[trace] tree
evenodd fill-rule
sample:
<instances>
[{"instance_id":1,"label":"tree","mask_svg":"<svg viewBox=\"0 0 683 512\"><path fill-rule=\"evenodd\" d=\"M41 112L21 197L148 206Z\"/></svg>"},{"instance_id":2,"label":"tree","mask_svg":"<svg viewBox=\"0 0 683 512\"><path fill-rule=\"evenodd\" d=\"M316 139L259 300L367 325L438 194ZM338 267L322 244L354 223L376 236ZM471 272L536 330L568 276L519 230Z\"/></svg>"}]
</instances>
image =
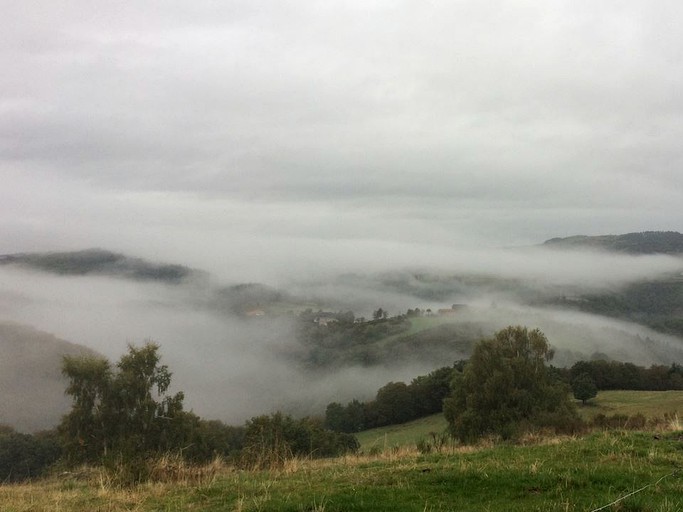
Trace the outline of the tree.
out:
<instances>
[{"instance_id":1,"label":"tree","mask_svg":"<svg viewBox=\"0 0 683 512\"><path fill-rule=\"evenodd\" d=\"M112 429L114 428L111 398L112 375L109 362L105 359L89 357L65 357L63 361L62 373L70 380L65 392L73 398L72 410L63 419L59 428L63 441L66 458L74 462L94 461L108 454L108 448L112 440Z\"/></svg>"},{"instance_id":2,"label":"tree","mask_svg":"<svg viewBox=\"0 0 683 512\"><path fill-rule=\"evenodd\" d=\"M437 413L442 411L443 401L450 393L450 383L453 377L454 369L449 367L443 367L429 373L428 375L419 376L412 380L409 387L413 396L416 417L426 416L432 414Z\"/></svg>"},{"instance_id":3,"label":"tree","mask_svg":"<svg viewBox=\"0 0 683 512\"><path fill-rule=\"evenodd\" d=\"M73 398L72 410L64 417L60 427L67 459L73 462L98 462L110 456L126 458L141 457L179 447L188 435L197 418L192 414L183 412L183 392L170 396L166 394L171 381L171 373L166 365L161 365L157 344L149 343L140 348L129 346L128 354L122 356L114 371L107 360L95 358L64 357L62 372L70 380L65 392Z\"/></svg>"},{"instance_id":4,"label":"tree","mask_svg":"<svg viewBox=\"0 0 683 512\"><path fill-rule=\"evenodd\" d=\"M177 437L172 431L174 420L182 414L184 396L181 391L172 396L165 395L171 383L171 373L166 365L160 365L160 356L158 352L158 345L148 343L140 348L129 346L129 353L122 356L117 366L118 372L112 382L112 391L111 402L114 407L114 413L118 418L116 436L120 449L135 453L161 451L171 446L163 446L163 441Z\"/></svg>"},{"instance_id":5,"label":"tree","mask_svg":"<svg viewBox=\"0 0 683 512\"><path fill-rule=\"evenodd\" d=\"M348 432L348 425L346 409L343 405L337 402L329 403L326 408L325 421L324 426L332 431L341 432Z\"/></svg>"},{"instance_id":6,"label":"tree","mask_svg":"<svg viewBox=\"0 0 683 512\"><path fill-rule=\"evenodd\" d=\"M444 412L451 434L464 442L473 441L483 435L492 434L499 435L505 439L513 437L525 428L538 427L558 427L571 428L578 425L579 419L576 411L569 399L569 388L551 374L545 364L554 354L545 335L538 329L530 331L520 326L511 326L496 333L493 338L480 341L475 346L470 360L462 372L455 372L451 396L444 401Z\"/></svg>"},{"instance_id":7,"label":"tree","mask_svg":"<svg viewBox=\"0 0 683 512\"><path fill-rule=\"evenodd\" d=\"M593 380L590 375L586 373L582 373L570 382L574 398L581 400L583 405L585 405L587 400L594 398L597 394L597 388Z\"/></svg>"},{"instance_id":8,"label":"tree","mask_svg":"<svg viewBox=\"0 0 683 512\"><path fill-rule=\"evenodd\" d=\"M412 419L415 417L415 406L413 396L409 387L404 382L390 382L378 390L374 404L375 412L377 416L376 422L376 426L381 426L386 425L403 423Z\"/></svg>"},{"instance_id":9,"label":"tree","mask_svg":"<svg viewBox=\"0 0 683 512\"><path fill-rule=\"evenodd\" d=\"M386 319L388 318L388 314L386 310L383 310L381 307L379 308L373 312L373 320L377 321L380 320Z\"/></svg>"},{"instance_id":10,"label":"tree","mask_svg":"<svg viewBox=\"0 0 683 512\"><path fill-rule=\"evenodd\" d=\"M242 451L242 464L248 467L259 468L268 468L281 466L288 459L299 456L316 458L337 456L349 452L355 452L359 447L358 442L354 436L324 429L322 423L317 420L306 418L296 420L289 416L278 412L269 416L265 415L254 417L246 423L244 438L244 447Z\"/></svg>"},{"instance_id":11,"label":"tree","mask_svg":"<svg viewBox=\"0 0 683 512\"><path fill-rule=\"evenodd\" d=\"M47 469L60 458L61 450L55 431L48 431L31 434L25 434L17 432L11 427L0 424L0 483L16 482L40 476L45 473Z\"/></svg>"}]
</instances>

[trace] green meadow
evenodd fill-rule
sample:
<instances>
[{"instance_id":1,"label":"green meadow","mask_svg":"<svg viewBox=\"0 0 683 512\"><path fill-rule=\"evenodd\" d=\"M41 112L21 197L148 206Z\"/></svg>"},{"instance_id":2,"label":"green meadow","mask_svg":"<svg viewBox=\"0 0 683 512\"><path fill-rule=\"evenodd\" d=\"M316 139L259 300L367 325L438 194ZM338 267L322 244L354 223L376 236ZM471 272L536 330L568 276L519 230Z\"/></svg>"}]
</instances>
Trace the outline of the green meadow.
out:
<instances>
[{"instance_id":1,"label":"green meadow","mask_svg":"<svg viewBox=\"0 0 683 512\"><path fill-rule=\"evenodd\" d=\"M154 481L129 488L115 486L109 473L93 467L67 473L57 471L50 477L27 484L0 485L0 509L4 512L52 511L111 511L290 511L294 512L393 511L572 512L576 511L671 512L683 510L683 427L673 411L682 409L683 392L603 392L588 406L579 409L587 417L597 414L643 414L652 421L641 431L598 430L575 436L528 436L515 443L483 442L472 447L448 443L426 450L415 445L446 428L441 414L403 425L364 432L358 436L362 446L360 455L324 460L294 459L275 469L258 471L238 470L219 461L198 469L170 459L159 463Z\"/></svg>"}]
</instances>

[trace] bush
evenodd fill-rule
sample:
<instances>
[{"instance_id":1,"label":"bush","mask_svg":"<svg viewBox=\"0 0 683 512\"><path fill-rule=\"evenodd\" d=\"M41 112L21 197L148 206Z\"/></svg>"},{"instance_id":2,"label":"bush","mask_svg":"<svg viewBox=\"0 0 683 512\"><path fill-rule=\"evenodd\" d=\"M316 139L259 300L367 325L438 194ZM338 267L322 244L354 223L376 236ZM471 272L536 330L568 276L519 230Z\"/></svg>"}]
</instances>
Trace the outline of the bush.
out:
<instances>
[{"instance_id":1,"label":"bush","mask_svg":"<svg viewBox=\"0 0 683 512\"><path fill-rule=\"evenodd\" d=\"M429 438L422 438L417 441L416 446L419 453L424 454L428 454L434 452L438 453L444 450L451 443L450 437L447 432L439 433L430 431Z\"/></svg>"},{"instance_id":2,"label":"bush","mask_svg":"<svg viewBox=\"0 0 683 512\"><path fill-rule=\"evenodd\" d=\"M647 419L643 414L639 413L632 416L621 414L614 414L610 416L601 413L594 417L591 422L591 426L606 430L613 429L624 429L637 430L645 428L647 424Z\"/></svg>"},{"instance_id":3,"label":"bush","mask_svg":"<svg viewBox=\"0 0 683 512\"><path fill-rule=\"evenodd\" d=\"M359 444L355 437L349 434L334 432L324 429L321 421L308 418L296 420L279 412L269 416L265 415L253 418L247 422L241 459L241 463L246 467L263 469L281 466L285 461L294 457L309 457L313 458L334 457L358 450Z\"/></svg>"},{"instance_id":4,"label":"bush","mask_svg":"<svg viewBox=\"0 0 683 512\"><path fill-rule=\"evenodd\" d=\"M61 448L57 434L53 431L48 431L31 435L16 432L12 427L0 426L0 482L17 482L41 476L61 457Z\"/></svg>"},{"instance_id":5,"label":"bush","mask_svg":"<svg viewBox=\"0 0 683 512\"><path fill-rule=\"evenodd\" d=\"M193 432L190 437L191 443L182 453L184 458L191 462L205 463L210 461L217 457L220 457L225 460L235 460L243 446L245 434L245 428L227 425L220 421L216 420L203 420L199 419Z\"/></svg>"}]
</instances>

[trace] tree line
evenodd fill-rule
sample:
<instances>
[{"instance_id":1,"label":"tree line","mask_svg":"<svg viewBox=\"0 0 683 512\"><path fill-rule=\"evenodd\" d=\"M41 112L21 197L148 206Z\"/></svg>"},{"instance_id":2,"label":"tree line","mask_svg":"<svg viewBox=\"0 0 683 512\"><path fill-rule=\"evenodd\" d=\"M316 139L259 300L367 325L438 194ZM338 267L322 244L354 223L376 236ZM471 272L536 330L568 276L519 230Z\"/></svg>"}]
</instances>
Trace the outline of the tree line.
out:
<instances>
[{"instance_id":1,"label":"tree line","mask_svg":"<svg viewBox=\"0 0 683 512\"><path fill-rule=\"evenodd\" d=\"M54 463L60 463L67 468L86 463L98 465L114 470L124 483L136 483L147 479L152 459L171 453L191 463L205 463L218 456L244 467L258 467L280 463L291 456L328 457L358 450L358 441L351 435L326 430L321 420L310 418L295 419L281 413L254 417L243 426L229 426L220 421L203 419L192 412L184 410L184 396L181 391L170 395L171 373L166 365L161 364L158 344L148 343L139 348L131 346L114 367L105 359L89 357L65 357L62 370L68 381L66 393L72 397L72 407L55 430L32 435L19 433L10 427L0 426L0 481L15 481L40 476Z\"/></svg>"},{"instance_id":2,"label":"tree line","mask_svg":"<svg viewBox=\"0 0 683 512\"><path fill-rule=\"evenodd\" d=\"M633 363L603 360L590 361L580 361L576 363L567 371L565 369L566 378L572 381L582 374L589 376L598 390L637 390L650 391L683 390L683 366L674 362L670 366L662 365L652 365L648 367L638 366Z\"/></svg>"},{"instance_id":3,"label":"tree line","mask_svg":"<svg viewBox=\"0 0 683 512\"><path fill-rule=\"evenodd\" d=\"M565 403L564 395L573 394L574 398L585 402L602 390L683 390L683 366L674 363L670 366L653 365L648 368L625 362L600 360L576 362L571 368L558 368L548 364L555 354L541 331L530 331L521 327L509 327L497 333L490 339L481 341L475 345L471 359L458 361L451 367L443 367L412 380L410 384L391 381L378 390L374 399L364 402L355 399L345 404L334 402L327 405L325 416L325 426L334 431L351 433L383 426L402 423L444 411L460 431L477 431L473 425L465 426L468 420L456 412L467 409L467 403L483 404L481 414L488 410L504 409L508 419L491 417L485 421L496 423L504 430L528 419L537 407L545 408L543 424L558 423L569 419L568 425L577 425L577 418L567 412L572 408ZM504 404L499 400L511 394L516 396ZM515 352L510 352L511 347L516 347ZM553 403L561 404L554 408Z\"/></svg>"},{"instance_id":4,"label":"tree line","mask_svg":"<svg viewBox=\"0 0 683 512\"><path fill-rule=\"evenodd\" d=\"M345 405L334 401L326 406L324 426L334 431L351 433L392 424L398 424L437 413L442 411L442 402L450 393L450 386L455 370L461 363L457 363L452 367L442 367L427 374L413 379L409 385L402 382L389 382L377 391L375 399L365 402L354 399Z\"/></svg>"},{"instance_id":5,"label":"tree line","mask_svg":"<svg viewBox=\"0 0 683 512\"><path fill-rule=\"evenodd\" d=\"M378 390L375 399L364 403L354 400L344 405L333 401L326 408L325 425L330 429L342 432L351 432L404 422L443 411L448 422L451 435L466 443L481 436L494 433L505 438L513 437L519 430L532 426L571 430L581 423L570 397L569 386L562 374L546 364L553 357L553 352L545 336L541 331L511 326L476 344L469 361L458 361L451 367L442 367L426 375L417 377L408 384L401 382L390 382Z\"/></svg>"},{"instance_id":6,"label":"tree line","mask_svg":"<svg viewBox=\"0 0 683 512\"><path fill-rule=\"evenodd\" d=\"M567 370L550 366L554 352L542 331L519 326L510 326L475 344L470 358L415 378L410 383L390 382L378 390L374 399L368 402L352 401L344 405L334 402L327 406L324 419L308 418L296 419L281 413L258 416L237 427L203 419L184 409L182 392L170 393L171 371L161 363L157 345L149 343L139 348L131 346L114 366L104 359L81 357L64 359L63 372L69 382L66 391L73 399L72 408L56 430L32 435L18 433L9 427L0 427L0 481L15 481L38 476L57 461L67 467L87 463L117 469L125 483L141 482L148 477L149 460L173 452L189 462L202 463L218 456L228 459L238 466L252 468L274 467L295 456L330 457L359 450L358 441L350 434L366 429L404 422L443 411L451 435L462 442L471 442L487 434L509 439L529 430L552 430L556 432L575 432L583 427L571 395L571 384L576 398L586 401L596 389L683 389L683 369L680 365L643 367L612 361L581 361Z\"/></svg>"}]
</instances>

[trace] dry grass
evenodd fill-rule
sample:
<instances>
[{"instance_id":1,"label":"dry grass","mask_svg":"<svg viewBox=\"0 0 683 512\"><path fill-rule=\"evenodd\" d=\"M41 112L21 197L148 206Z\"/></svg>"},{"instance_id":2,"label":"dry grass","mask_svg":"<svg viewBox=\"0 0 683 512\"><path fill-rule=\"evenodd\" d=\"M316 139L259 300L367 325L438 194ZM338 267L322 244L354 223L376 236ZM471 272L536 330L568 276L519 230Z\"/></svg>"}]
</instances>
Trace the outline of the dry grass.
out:
<instances>
[{"instance_id":1,"label":"dry grass","mask_svg":"<svg viewBox=\"0 0 683 512\"><path fill-rule=\"evenodd\" d=\"M212 486L220 476L228 474L234 470L218 458L205 465L190 465L177 456L167 455L149 462L150 480L142 484L131 486L121 485L117 469L83 466L68 472L63 472L32 483L0 485L0 511L5 512L69 512L76 510L103 512L134 511L150 510L146 503L163 500L168 494L184 488L196 490Z\"/></svg>"},{"instance_id":2,"label":"dry grass","mask_svg":"<svg viewBox=\"0 0 683 512\"><path fill-rule=\"evenodd\" d=\"M151 494L155 494L161 498L166 490L156 487L123 489L103 487L99 482L85 483L74 485L72 481L54 478L32 484L0 486L0 500L3 512L26 512L30 511L59 512L70 512L74 510L86 510L106 512L111 512L124 510L131 511L143 510L142 506L143 502Z\"/></svg>"},{"instance_id":3,"label":"dry grass","mask_svg":"<svg viewBox=\"0 0 683 512\"><path fill-rule=\"evenodd\" d=\"M668 419L668 431L683 431L683 423L679 417L680 416L676 413L667 416L665 414L665 419Z\"/></svg>"},{"instance_id":4,"label":"dry grass","mask_svg":"<svg viewBox=\"0 0 683 512\"><path fill-rule=\"evenodd\" d=\"M219 474L226 472L228 467L220 457L214 458L210 463L202 465L195 465L189 464L178 455L166 455L152 462L150 466L150 480L159 483L171 483L179 485L203 487L213 484Z\"/></svg>"}]
</instances>

